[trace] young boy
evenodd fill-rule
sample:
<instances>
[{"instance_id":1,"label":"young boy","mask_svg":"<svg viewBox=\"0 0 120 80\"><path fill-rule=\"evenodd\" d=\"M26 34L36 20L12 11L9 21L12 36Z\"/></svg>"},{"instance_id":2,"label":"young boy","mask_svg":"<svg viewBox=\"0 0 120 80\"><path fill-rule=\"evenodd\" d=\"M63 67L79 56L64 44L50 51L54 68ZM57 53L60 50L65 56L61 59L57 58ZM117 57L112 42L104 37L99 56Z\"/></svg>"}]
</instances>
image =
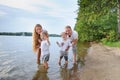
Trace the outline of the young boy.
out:
<instances>
[{"instance_id":1,"label":"young boy","mask_svg":"<svg viewBox=\"0 0 120 80\"><path fill-rule=\"evenodd\" d=\"M49 51L50 41L49 43L48 35L47 31L42 31L41 36L42 40L41 43L41 47L40 45L41 49L41 53L42 59L43 64L46 69L48 68L48 63L50 54Z\"/></svg>"},{"instance_id":2,"label":"young boy","mask_svg":"<svg viewBox=\"0 0 120 80\"><path fill-rule=\"evenodd\" d=\"M71 40L67 39L67 34L64 32L63 31L61 35L62 39L62 42L61 43L57 42L56 41L57 44L60 48L60 53L59 62L58 62L61 67L61 61L64 56L65 61L65 65L69 64L68 63L68 52L69 48L71 45L70 41Z\"/></svg>"}]
</instances>

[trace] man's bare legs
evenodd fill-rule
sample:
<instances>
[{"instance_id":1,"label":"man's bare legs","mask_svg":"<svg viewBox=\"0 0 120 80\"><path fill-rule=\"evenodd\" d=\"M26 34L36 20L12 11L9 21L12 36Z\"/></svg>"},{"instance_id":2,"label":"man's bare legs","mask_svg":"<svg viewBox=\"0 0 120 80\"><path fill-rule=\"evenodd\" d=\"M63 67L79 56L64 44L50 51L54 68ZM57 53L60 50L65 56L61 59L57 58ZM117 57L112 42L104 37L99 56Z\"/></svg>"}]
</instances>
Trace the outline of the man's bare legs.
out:
<instances>
[{"instance_id":1,"label":"man's bare legs","mask_svg":"<svg viewBox=\"0 0 120 80\"><path fill-rule=\"evenodd\" d=\"M76 53L73 53L73 62L76 63Z\"/></svg>"}]
</instances>

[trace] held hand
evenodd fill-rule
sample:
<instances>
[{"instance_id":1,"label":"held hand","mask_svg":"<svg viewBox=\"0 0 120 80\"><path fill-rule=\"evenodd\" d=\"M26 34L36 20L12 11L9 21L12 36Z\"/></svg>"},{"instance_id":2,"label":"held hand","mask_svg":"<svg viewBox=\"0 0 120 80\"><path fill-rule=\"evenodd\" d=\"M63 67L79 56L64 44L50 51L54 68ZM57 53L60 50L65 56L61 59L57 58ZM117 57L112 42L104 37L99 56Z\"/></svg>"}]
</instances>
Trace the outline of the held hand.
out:
<instances>
[{"instance_id":1,"label":"held hand","mask_svg":"<svg viewBox=\"0 0 120 80\"><path fill-rule=\"evenodd\" d=\"M77 41L79 40L75 39L73 40L72 41L72 45L78 44L77 43Z\"/></svg>"},{"instance_id":2,"label":"held hand","mask_svg":"<svg viewBox=\"0 0 120 80\"><path fill-rule=\"evenodd\" d=\"M72 42L72 46L76 45L74 44L76 43Z\"/></svg>"}]
</instances>

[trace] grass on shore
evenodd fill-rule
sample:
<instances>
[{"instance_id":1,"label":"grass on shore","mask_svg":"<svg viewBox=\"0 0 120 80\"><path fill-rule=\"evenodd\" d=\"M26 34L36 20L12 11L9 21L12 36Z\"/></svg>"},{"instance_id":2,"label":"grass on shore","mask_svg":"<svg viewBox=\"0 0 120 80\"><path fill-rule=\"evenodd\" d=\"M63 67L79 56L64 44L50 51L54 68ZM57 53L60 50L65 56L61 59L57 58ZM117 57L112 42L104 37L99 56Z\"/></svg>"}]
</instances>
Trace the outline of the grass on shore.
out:
<instances>
[{"instance_id":1,"label":"grass on shore","mask_svg":"<svg viewBox=\"0 0 120 80\"><path fill-rule=\"evenodd\" d=\"M102 43L105 45L113 47L119 47L120 49L120 41L116 41L118 42L108 42Z\"/></svg>"}]
</instances>

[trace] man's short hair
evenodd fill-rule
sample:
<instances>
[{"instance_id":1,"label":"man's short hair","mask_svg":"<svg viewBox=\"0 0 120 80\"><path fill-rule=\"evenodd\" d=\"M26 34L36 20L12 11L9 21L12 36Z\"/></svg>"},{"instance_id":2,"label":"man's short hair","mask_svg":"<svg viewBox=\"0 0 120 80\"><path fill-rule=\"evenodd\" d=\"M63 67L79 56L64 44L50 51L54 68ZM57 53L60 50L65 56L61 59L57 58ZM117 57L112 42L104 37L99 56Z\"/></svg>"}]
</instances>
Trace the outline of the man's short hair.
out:
<instances>
[{"instance_id":1,"label":"man's short hair","mask_svg":"<svg viewBox=\"0 0 120 80\"><path fill-rule=\"evenodd\" d=\"M68 25L64 28L70 28L71 30L71 26Z\"/></svg>"}]
</instances>

